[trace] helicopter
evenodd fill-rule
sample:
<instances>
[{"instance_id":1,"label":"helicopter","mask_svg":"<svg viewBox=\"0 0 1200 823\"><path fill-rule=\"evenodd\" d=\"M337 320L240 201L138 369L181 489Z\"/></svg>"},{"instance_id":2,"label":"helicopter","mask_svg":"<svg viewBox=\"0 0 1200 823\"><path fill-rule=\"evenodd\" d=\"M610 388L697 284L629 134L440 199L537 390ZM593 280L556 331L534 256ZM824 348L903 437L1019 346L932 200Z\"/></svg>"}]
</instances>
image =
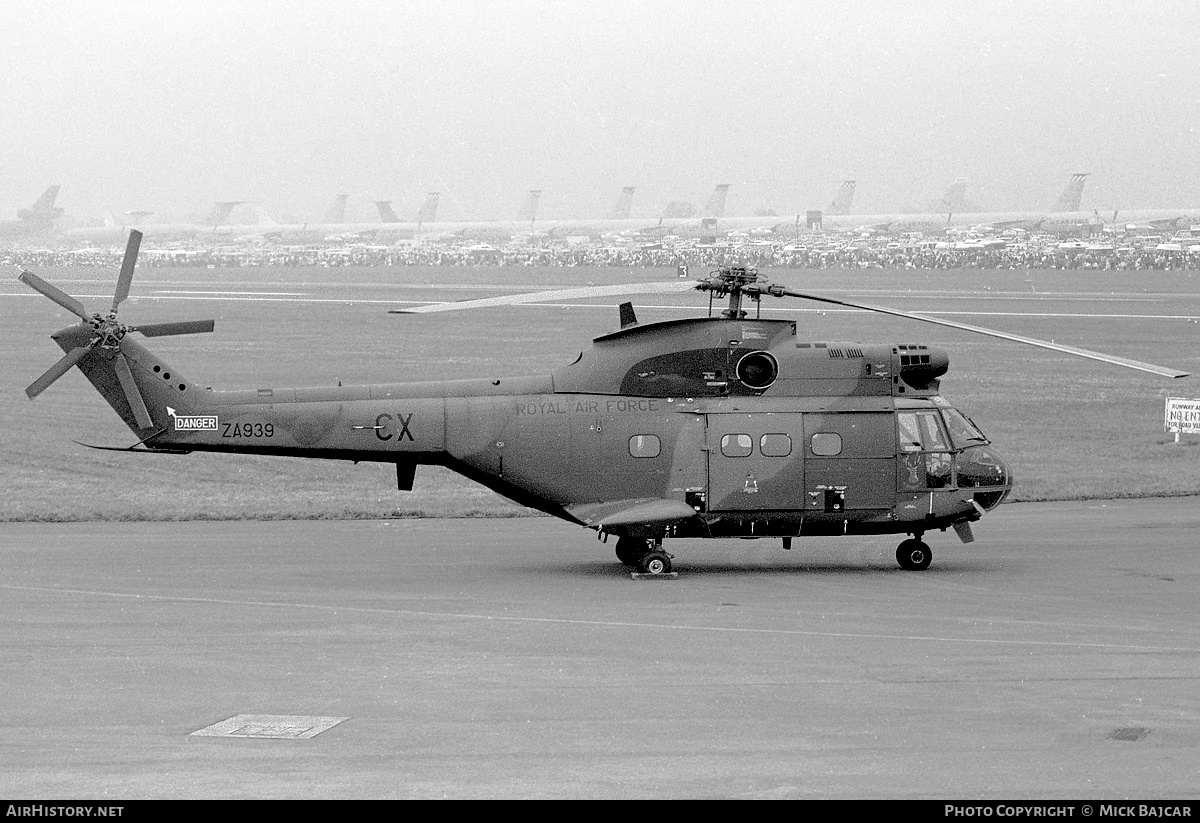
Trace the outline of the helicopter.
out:
<instances>
[{"instance_id":1,"label":"helicopter","mask_svg":"<svg viewBox=\"0 0 1200 823\"><path fill-rule=\"evenodd\" d=\"M933 558L924 534L952 529L964 544L974 541L971 524L1001 504L1013 489L1014 474L982 431L939 393L940 379L950 368L946 350L929 345L808 342L797 339L797 321L761 318L762 298L796 298L881 313L978 333L1178 379L1187 372L929 316L788 289L765 280L754 268L729 266L698 279L550 291L417 306L391 312L413 314L621 294L699 291L709 296L708 316L641 324L631 302L619 305L620 329L597 338L576 360L545 375L330 387L212 390L184 375L133 338L213 332L212 319L129 326L118 321L118 308L130 291L142 235L131 230L109 313L88 313L81 302L27 270L18 279L81 319L51 335L65 355L25 390L31 400L76 366L138 438L132 446L95 448L180 455L203 451L394 463L398 490L412 490L418 465L442 465L525 506L616 538L616 558L639 575L671 575L673 556L662 547L668 538L771 538L789 549L797 536L906 534L895 553L902 570L925 570ZM715 315L714 300L728 301Z\"/></svg>"}]
</instances>

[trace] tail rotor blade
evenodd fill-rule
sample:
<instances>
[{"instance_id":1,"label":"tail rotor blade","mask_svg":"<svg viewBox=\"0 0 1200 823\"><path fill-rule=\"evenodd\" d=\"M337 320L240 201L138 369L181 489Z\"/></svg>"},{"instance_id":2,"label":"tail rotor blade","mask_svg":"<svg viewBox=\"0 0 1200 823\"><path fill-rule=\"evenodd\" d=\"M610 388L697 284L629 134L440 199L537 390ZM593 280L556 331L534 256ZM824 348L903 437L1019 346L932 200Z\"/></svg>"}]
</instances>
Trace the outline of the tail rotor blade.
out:
<instances>
[{"instance_id":1,"label":"tail rotor blade","mask_svg":"<svg viewBox=\"0 0 1200 823\"><path fill-rule=\"evenodd\" d=\"M200 333L206 333L214 331L215 325L215 320L202 320L198 321L184 321L150 324L138 326L129 330L136 331L147 337L154 337Z\"/></svg>"},{"instance_id":2,"label":"tail rotor blade","mask_svg":"<svg viewBox=\"0 0 1200 823\"><path fill-rule=\"evenodd\" d=\"M94 340L87 345L74 348L63 357L26 389L26 393L30 400L35 398L74 366L82 357L88 353L95 344Z\"/></svg>"},{"instance_id":3,"label":"tail rotor blade","mask_svg":"<svg viewBox=\"0 0 1200 823\"><path fill-rule=\"evenodd\" d=\"M19 276L19 280L50 299L82 319L90 320L91 316L87 314L82 303L41 278L27 271L23 271Z\"/></svg>"},{"instance_id":4,"label":"tail rotor blade","mask_svg":"<svg viewBox=\"0 0 1200 823\"><path fill-rule=\"evenodd\" d=\"M124 354L119 354L113 362L113 366L139 428L144 429L153 427L153 421L149 414Z\"/></svg>"},{"instance_id":5,"label":"tail rotor blade","mask_svg":"<svg viewBox=\"0 0 1200 823\"><path fill-rule=\"evenodd\" d=\"M119 304L128 296L143 234L136 230L131 229L113 302L112 309L115 313Z\"/></svg>"}]
</instances>

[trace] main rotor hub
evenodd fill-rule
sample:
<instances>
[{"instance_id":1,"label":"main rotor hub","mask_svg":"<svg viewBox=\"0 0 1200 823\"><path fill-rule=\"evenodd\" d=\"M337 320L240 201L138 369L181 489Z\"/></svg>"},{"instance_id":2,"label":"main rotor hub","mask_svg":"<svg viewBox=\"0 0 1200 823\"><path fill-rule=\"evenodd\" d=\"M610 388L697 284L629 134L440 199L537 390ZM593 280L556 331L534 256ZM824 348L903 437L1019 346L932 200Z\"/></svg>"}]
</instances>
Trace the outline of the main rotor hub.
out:
<instances>
[{"instance_id":1,"label":"main rotor hub","mask_svg":"<svg viewBox=\"0 0 1200 823\"><path fill-rule=\"evenodd\" d=\"M110 350L119 349L121 339L132 329L119 322L115 310L106 316L96 313L92 316L91 323L96 336L100 339L100 347Z\"/></svg>"},{"instance_id":2,"label":"main rotor hub","mask_svg":"<svg viewBox=\"0 0 1200 823\"><path fill-rule=\"evenodd\" d=\"M727 283L742 286L756 282L759 276L757 270L752 267L730 267L719 270L715 274Z\"/></svg>"},{"instance_id":3,"label":"main rotor hub","mask_svg":"<svg viewBox=\"0 0 1200 823\"><path fill-rule=\"evenodd\" d=\"M721 315L728 319L743 319L748 312L742 309L742 296L745 295L758 302L764 292L781 296L782 292L776 293L777 288L764 281L760 281L757 269L750 267L726 267L710 273L709 278L697 283L697 289L710 292L712 296L729 296L729 303L727 308Z\"/></svg>"}]
</instances>

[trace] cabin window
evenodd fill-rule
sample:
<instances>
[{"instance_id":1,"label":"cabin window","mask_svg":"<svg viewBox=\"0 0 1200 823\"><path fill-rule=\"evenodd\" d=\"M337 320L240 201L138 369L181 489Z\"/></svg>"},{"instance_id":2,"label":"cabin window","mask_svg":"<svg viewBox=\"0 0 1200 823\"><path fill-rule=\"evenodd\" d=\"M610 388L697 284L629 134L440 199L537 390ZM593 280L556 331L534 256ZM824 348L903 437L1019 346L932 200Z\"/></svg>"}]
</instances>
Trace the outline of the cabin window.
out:
<instances>
[{"instance_id":1,"label":"cabin window","mask_svg":"<svg viewBox=\"0 0 1200 823\"><path fill-rule=\"evenodd\" d=\"M790 455L792 450L792 443L791 439L787 434L777 433L770 433L762 435L760 439L760 450L763 455L767 457L785 457Z\"/></svg>"},{"instance_id":2,"label":"cabin window","mask_svg":"<svg viewBox=\"0 0 1200 823\"><path fill-rule=\"evenodd\" d=\"M721 448L722 454L728 457L744 457L750 455L753 450L753 441L749 434L727 434L722 437L721 444Z\"/></svg>"},{"instance_id":3,"label":"cabin window","mask_svg":"<svg viewBox=\"0 0 1200 823\"><path fill-rule=\"evenodd\" d=\"M897 416L899 428L899 443L902 452L921 452L921 436L916 414L901 411Z\"/></svg>"},{"instance_id":4,"label":"cabin window","mask_svg":"<svg viewBox=\"0 0 1200 823\"><path fill-rule=\"evenodd\" d=\"M842 439L840 435L836 433L814 433L810 440L810 444L812 453L817 456L836 456L842 452Z\"/></svg>"},{"instance_id":5,"label":"cabin window","mask_svg":"<svg viewBox=\"0 0 1200 823\"><path fill-rule=\"evenodd\" d=\"M652 458L656 457L660 454L661 446L659 437L652 434L639 434L630 438L629 443L629 451L630 455L636 458Z\"/></svg>"}]
</instances>

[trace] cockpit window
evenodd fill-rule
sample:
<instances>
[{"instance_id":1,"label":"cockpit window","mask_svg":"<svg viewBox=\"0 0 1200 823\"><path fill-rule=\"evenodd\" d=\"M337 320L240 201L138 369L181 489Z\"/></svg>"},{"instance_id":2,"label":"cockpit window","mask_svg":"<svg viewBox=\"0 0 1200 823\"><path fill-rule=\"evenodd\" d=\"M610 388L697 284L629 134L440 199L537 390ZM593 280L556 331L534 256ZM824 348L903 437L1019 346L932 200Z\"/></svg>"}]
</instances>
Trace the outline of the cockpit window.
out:
<instances>
[{"instance_id":1,"label":"cockpit window","mask_svg":"<svg viewBox=\"0 0 1200 823\"><path fill-rule=\"evenodd\" d=\"M944 408L943 412L952 444L957 450L973 445L986 444L990 442L970 419L960 412L951 408Z\"/></svg>"},{"instance_id":2,"label":"cockpit window","mask_svg":"<svg viewBox=\"0 0 1200 823\"><path fill-rule=\"evenodd\" d=\"M936 411L935 410L910 412L897 412L900 448L902 452L933 452L950 451Z\"/></svg>"},{"instance_id":3,"label":"cockpit window","mask_svg":"<svg viewBox=\"0 0 1200 823\"><path fill-rule=\"evenodd\" d=\"M922 430L926 451L944 451L948 449L941 427L938 423L936 414L927 414L923 413L918 415Z\"/></svg>"}]
</instances>

